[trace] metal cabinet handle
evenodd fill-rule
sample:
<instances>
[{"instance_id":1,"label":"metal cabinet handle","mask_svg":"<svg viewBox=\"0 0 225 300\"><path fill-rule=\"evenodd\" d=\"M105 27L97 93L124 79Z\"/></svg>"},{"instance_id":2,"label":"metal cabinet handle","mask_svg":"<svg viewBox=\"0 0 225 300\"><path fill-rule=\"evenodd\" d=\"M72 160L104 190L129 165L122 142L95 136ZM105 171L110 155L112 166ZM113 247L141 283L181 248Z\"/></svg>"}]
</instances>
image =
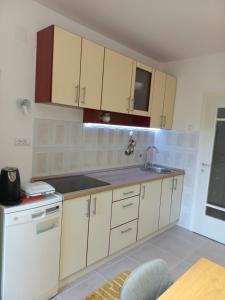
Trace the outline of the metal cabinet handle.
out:
<instances>
[{"instance_id":1,"label":"metal cabinet handle","mask_svg":"<svg viewBox=\"0 0 225 300\"><path fill-rule=\"evenodd\" d=\"M76 90L75 103L78 103L79 99L79 85L76 85L75 88Z\"/></svg>"},{"instance_id":2,"label":"metal cabinet handle","mask_svg":"<svg viewBox=\"0 0 225 300\"><path fill-rule=\"evenodd\" d=\"M177 186L178 180L177 178L174 179L175 185L174 186L174 190L177 190Z\"/></svg>"},{"instance_id":3,"label":"metal cabinet handle","mask_svg":"<svg viewBox=\"0 0 225 300\"><path fill-rule=\"evenodd\" d=\"M90 216L90 211L91 199L88 199L87 202L87 208L86 217L89 218Z\"/></svg>"},{"instance_id":4,"label":"metal cabinet handle","mask_svg":"<svg viewBox=\"0 0 225 300\"><path fill-rule=\"evenodd\" d=\"M134 203L128 203L130 204L122 205L123 208L126 208L134 205Z\"/></svg>"},{"instance_id":5,"label":"metal cabinet handle","mask_svg":"<svg viewBox=\"0 0 225 300\"><path fill-rule=\"evenodd\" d=\"M128 104L127 109L128 113L130 110L130 101L131 101L130 97L127 97Z\"/></svg>"},{"instance_id":6,"label":"metal cabinet handle","mask_svg":"<svg viewBox=\"0 0 225 300\"><path fill-rule=\"evenodd\" d=\"M86 94L86 87L84 87L82 88L83 94L83 95L81 103L85 104Z\"/></svg>"},{"instance_id":7,"label":"metal cabinet handle","mask_svg":"<svg viewBox=\"0 0 225 300\"><path fill-rule=\"evenodd\" d=\"M93 215L96 215L97 203L97 199L95 196L93 199L94 204L93 207L93 212L92 210Z\"/></svg>"},{"instance_id":8,"label":"metal cabinet handle","mask_svg":"<svg viewBox=\"0 0 225 300\"><path fill-rule=\"evenodd\" d=\"M163 116L163 128L167 127L166 126L166 116Z\"/></svg>"},{"instance_id":9,"label":"metal cabinet handle","mask_svg":"<svg viewBox=\"0 0 225 300\"><path fill-rule=\"evenodd\" d=\"M145 199L145 185L143 185L143 188L142 199Z\"/></svg>"},{"instance_id":10,"label":"metal cabinet handle","mask_svg":"<svg viewBox=\"0 0 225 300\"><path fill-rule=\"evenodd\" d=\"M160 127L163 128L163 115L161 115L160 118Z\"/></svg>"},{"instance_id":11,"label":"metal cabinet handle","mask_svg":"<svg viewBox=\"0 0 225 300\"><path fill-rule=\"evenodd\" d=\"M128 192L123 192L123 195L127 195L135 193L133 192L135 191L130 191Z\"/></svg>"},{"instance_id":12,"label":"metal cabinet handle","mask_svg":"<svg viewBox=\"0 0 225 300\"><path fill-rule=\"evenodd\" d=\"M131 101L131 109L130 109L132 113L134 110L134 98L132 98Z\"/></svg>"},{"instance_id":13,"label":"metal cabinet handle","mask_svg":"<svg viewBox=\"0 0 225 300\"><path fill-rule=\"evenodd\" d=\"M127 233L133 229L131 228L129 228L125 230L121 230L121 234Z\"/></svg>"}]
</instances>

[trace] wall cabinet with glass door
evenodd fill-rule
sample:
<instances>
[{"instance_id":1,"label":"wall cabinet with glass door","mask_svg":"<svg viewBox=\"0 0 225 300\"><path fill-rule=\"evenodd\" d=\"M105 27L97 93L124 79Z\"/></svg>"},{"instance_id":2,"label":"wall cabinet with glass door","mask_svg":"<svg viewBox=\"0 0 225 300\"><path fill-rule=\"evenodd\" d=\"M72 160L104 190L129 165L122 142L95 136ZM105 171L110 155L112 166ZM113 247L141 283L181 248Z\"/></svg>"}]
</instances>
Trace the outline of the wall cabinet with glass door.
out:
<instances>
[{"instance_id":1,"label":"wall cabinet with glass door","mask_svg":"<svg viewBox=\"0 0 225 300\"><path fill-rule=\"evenodd\" d=\"M87 107L95 109L100 109L101 99L102 80L104 53L104 47L95 44L65 30L56 26L51 26L38 32L37 37L37 51L36 74L36 81L35 102L42 103L50 103L75 107Z\"/></svg>"},{"instance_id":2,"label":"wall cabinet with glass door","mask_svg":"<svg viewBox=\"0 0 225 300\"><path fill-rule=\"evenodd\" d=\"M147 116L148 118L150 115L151 105L153 78L154 80L154 72L153 68L134 61L133 68L132 84L131 91L130 112L131 113L135 115Z\"/></svg>"},{"instance_id":3,"label":"wall cabinet with glass door","mask_svg":"<svg viewBox=\"0 0 225 300\"><path fill-rule=\"evenodd\" d=\"M174 107L176 92L176 78L172 76L162 72L158 70L155 70L154 78L153 91L152 89L151 121L150 126L154 128L160 128L171 129L172 127L173 119Z\"/></svg>"}]
</instances>

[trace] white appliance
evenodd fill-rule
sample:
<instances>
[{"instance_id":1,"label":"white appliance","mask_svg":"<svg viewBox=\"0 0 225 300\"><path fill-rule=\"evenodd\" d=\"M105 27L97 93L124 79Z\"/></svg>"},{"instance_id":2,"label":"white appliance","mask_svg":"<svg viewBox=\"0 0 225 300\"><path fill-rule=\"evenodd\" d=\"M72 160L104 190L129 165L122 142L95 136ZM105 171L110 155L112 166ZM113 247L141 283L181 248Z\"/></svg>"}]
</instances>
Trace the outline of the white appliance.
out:
<instances>
[{"instance_id":1,"label":"white appliance","mask_svg":"<svg viewBox=\"0 0 225 300\"><path fill-rule=\"evenodd\" d=\"M53 187L49 184L45 182L41 181L37 181L37 182L30 183L30 182L23 184L22 183L21 189L27 196L32 197L42 195L51 194L55 192L55 188Z\"/></svg>"},{"instance_id":2,"label":"white appliance","mask_svg":"<svg viewBox=\"0 0 225 300\"><path fill-rule=\"evenodd\" d=\"M1 300L45 300L55 296L58 290L59 270L60 246L62 206L62 194L55 193L47 196L43 199L39 201L33 201L16 206L8 207L0 206L1 236Z\"/></svg>"}]
</instances>

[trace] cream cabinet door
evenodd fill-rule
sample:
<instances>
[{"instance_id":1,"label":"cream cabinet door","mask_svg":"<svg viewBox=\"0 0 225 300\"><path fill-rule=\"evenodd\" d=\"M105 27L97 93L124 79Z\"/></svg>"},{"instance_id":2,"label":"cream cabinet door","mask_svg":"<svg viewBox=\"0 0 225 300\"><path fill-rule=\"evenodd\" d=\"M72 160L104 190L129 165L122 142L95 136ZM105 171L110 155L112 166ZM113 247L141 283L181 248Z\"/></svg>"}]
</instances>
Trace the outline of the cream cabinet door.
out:
<instances>
[{"instance_id":1,"label":"cream cabinet door","mask_svg":"<svg viewBox=\"0 0 225 300\"><path fill-rule=\"evenodd\" d=\"M104 73L103 78L102 103L101 109L103 110L116 112L121 113L129 113L130 102L131 86L132 74L133 60L127 57L113 51L109 49L105 49Z\"/></svg>"},{"instance_id":2,"label":"cream cabinet door","mask_svg":"<svg viewBox=\"0 0 225 300\"><path fill-rule=\"evenodd\" d=\"M90 196L86 196L88 197L83 197L65 201L63 205L62 231L61 244L60 270L60 279L63 279L72 274L78 271L86 266L87 240L88 233L89 211L90 200Z\"/></svg>"},{"instance_id":3,"label":"cream cabinet door","mask_svg":"<svg viewBox=\"0 0 225 300\"><path fill-rule=\"evenodd\" d=\"M173 185L173 189L171 206L170 219L170 223L172 223L178 220L180 215L181 203L183 187L183 175L178 176L174 177Z\"/></svg>"},{"instance_id":4,"label":"cream cabinet door","mask_svg":"<svg viewBox=\"0 0 225 300\"><path fill-rule=\"evenodd\" d=\"M91 195L90 219L89 224L88 250L87 259L87 266L107 256L109 247L110 225L111 214L112 196L112 191L108 191L100 193Z\"/></svg>"},{"instance_id":5,"label":"cream cabinet door","mask_svg":"<svg viewBox=\"0 0 225 300\"><path fill-rule=\"evenodd\" d=\"M79 88L80 70L81 48L81 37L75 35L58 27L55 26L54 31L54 41L53 56L52 91L52 103L74 106L78 106L79 96Z\"/></svg>"},{"instance_id":6,"label":"cream cabinet door","mask_svg":"<svg viewBox=\"0 0 225 300\"><path fill-rule=\"evenodd\" d=\"M102 80L103 73L104 51L104 47L96 44L85 39L82 39L82 50L81 67L80 90L79 107L85 107L93 109L100 109L101 102Z\"/></svg>"},{"instance_id":7,"label":"cream cabinet door","mask_svg":"<svg viewBox=\"0 0 225 300\"><path fill-rule=\"evenodd\" d=\"M170 224L170 212L172 195L173 183L173 178L166 178L162 180L162 188L161 197L160 210L159 225L159 229L160 229Z\"/></svg>"},{"instance_id":8,"label":"cream cabinet door","mask_svg":"<svg viewBox=\"0 0 225 300\"><path fill-rule=\"evenodd\" d=\"M176 93L176 78L172 76L166 74L165 96L164 98L163 115L164 117L163 128L169 129L173 128L172 127L173 120L174 108Z\"/></svg>"},{"instance_id":9,"label":"cream cabinet door","mask_svg":"<svg viewBox=\"0 0 225 300\"><path fill-rule=\"evenodd\" d=\"M161 128L163 124L163 111L165 92L166 78L166 74L158 70L155 70L154 80L152 96L151 115L150 127L155 128Z\"/></svg>"},{"instance_id":10,"label":"cream cabinet door","mask_svg":"<svg viewBox=\"0 0 225 300\"><path fill-rule=\"evenodd\" d=\"M159 216L160 204L161 190L162 180L156 180L158 181L154 181L147 183L145 183L141 184L141 188L140 203L139 211L138 232L138 240L147 236L157 231L158 229Z\"/></svg>"}]
</instances>

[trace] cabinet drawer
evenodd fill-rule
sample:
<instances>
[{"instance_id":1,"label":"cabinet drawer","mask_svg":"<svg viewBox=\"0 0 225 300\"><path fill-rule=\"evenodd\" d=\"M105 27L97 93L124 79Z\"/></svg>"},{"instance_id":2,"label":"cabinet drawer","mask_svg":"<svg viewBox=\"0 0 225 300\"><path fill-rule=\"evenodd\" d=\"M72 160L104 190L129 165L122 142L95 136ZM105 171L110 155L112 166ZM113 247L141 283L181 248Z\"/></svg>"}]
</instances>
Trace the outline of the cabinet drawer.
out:
<instances>
[{"instance_id":1,"label":"cabinet drawer","mask_svg":"<svg viewBox=\"0 0 225 300\"><path fill-rule=\"evenodd\" d=\"M140 196L134 196L136 197L133 197L118 201L113 203L112 208L112 213L111 228L113 228L120 225L128 222L138 218L139 197Z\"/></svg>"},{"instance_id":2,"label":"cabinet drawer","mask_svg":"<svg viewBox=\"0 0 225 300\"><path fill-rule=\"evenodd\" d=\"M135 220L133 221L118 227L111 230L110 245L109 254L115 253L116 252L122 249L135 242L136 242L137 226L137 220Z\"/></svg>"},{"instance_id":3,"label":"cabinet drawer","mask_svg":"<svg viewBox=\"0 0 225 300\"><path fill-rule=\"evenodd\" d=\"M116 200L124 199L130 197L135 196L140 194L140 186L139 184L137 185L129 186L121 188L115 189L113 192L113 201L118 201Z\"/></svg>"}]
</instances>

